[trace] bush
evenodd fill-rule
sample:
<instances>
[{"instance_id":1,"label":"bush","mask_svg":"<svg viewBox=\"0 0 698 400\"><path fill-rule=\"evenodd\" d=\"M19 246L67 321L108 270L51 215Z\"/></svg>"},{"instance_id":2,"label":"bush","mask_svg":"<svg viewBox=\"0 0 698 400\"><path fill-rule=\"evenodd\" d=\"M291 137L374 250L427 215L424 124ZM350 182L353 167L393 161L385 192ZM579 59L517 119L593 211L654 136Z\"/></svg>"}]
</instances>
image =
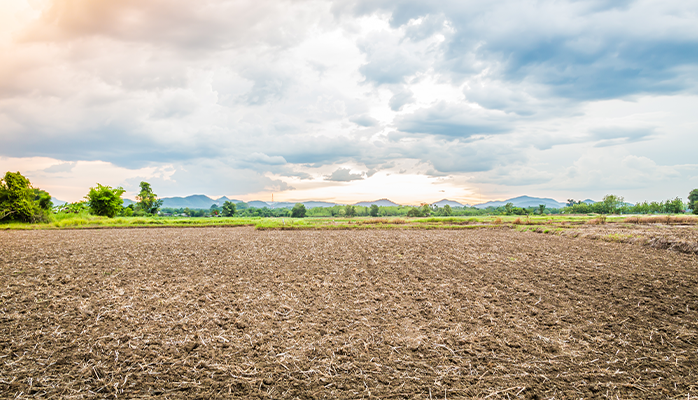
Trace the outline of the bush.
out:
<instances>
[{"instance_id":1,"label":"bush","mask_svg":"<svg viewBox=\"0 0 698 400\"><path fill-rule=\"evenodd\" d=\"M410 217L422 217L423 215L421 209L416 207L412 207L407 213L407 216Z\"/></svg>"},{"instance_id":2,"label":"bush","mask_svg":"<svg viewBox=\"0 0 698 400\"><path fill-rule=\"evenodd\" d=\"M96 215L112 218L121 211L123 201L120 196L126 191L122 187L113 188L97 183L97 187L90 188L90 190L86 197L88 205L92 213Z\"/></svg>"},{"instance_id":3,"label":"bush","mask_svg":"<svg viewBox=\"0 0 698 400\"><path fill-rule=\"evenodd\" d=\"M26 222L44 222L48 220L48 212L51 208L52 204L50 200L50 196L47 192L37 189L32 188L30 181L18 172L14 173L8 171L0 181L0 220L5 219Z\"/></svg>"},{"instance_id":4,"label":"bush","mask_svg":"<svg viewBox=\"0 0 698 400\"><path fill-rule=\"evenodd\" d=\"M231 217L235 215L236 211L236 205L233 203L229 201L225 201L222 207L222 212L223 216L227 217Z\"/></svg>"},{"instance_id":5,"label":"bush","mask_svg":"<svg viewBox=\"0 0 698 400\"><path fill-rule=\"evenodd\" d=\"M293 218L304 218L306 215L306 209L304 205L300 203L296 203L292 209L291 216Z\"/></svg>"}]
</instances>

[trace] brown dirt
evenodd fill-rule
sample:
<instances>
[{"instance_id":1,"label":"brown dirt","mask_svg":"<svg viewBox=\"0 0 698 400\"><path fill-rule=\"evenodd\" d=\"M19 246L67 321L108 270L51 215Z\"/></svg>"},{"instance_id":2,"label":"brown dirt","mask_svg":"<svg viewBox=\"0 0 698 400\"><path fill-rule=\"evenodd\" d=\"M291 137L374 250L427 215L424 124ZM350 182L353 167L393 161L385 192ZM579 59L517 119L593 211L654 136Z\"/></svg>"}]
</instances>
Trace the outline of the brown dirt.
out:
<instances>
[{"instance_id":1,"label":"brown dirt","mask_svg":"<svg viewBox=\"0 0 698 400\"><path fill-rule=\"evenodd\" d=\"M645 225L618 223L601 225L586 225L564 230L559 233L563 235L615 242L636 244L659 249L665 249L692 254L698 254L698 227L694 226L666 225L661 224ZM537 231L543 231L540 227Z\"/></svg>"},{"instance_id":2,"label":"brown dirt","mask_svg":"<svg viewBox=\"0 0 698 400\"><path fill-rule=\"evenodd\" d=\"M456 231L255 231L249 228L168 228L141 230L47 231L0 231L0 397L95 398L299 398L303 399L410 398L426 399L483 398L688 398L698 395L698 259L696 255L608 241L493 229Z\"/></svg>"}]
</instances>

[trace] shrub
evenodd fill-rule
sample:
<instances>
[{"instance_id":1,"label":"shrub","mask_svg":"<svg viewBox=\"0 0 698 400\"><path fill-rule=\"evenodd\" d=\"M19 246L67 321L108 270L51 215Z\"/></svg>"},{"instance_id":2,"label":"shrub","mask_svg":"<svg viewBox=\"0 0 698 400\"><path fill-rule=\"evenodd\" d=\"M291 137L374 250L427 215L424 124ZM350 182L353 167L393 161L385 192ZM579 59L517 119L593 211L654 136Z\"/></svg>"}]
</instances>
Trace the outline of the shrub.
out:
<instances>
[{"instance_id":1,"label":"shrub","mask_svg":"<svg viewBox=\"0 0 698 400\"><path fill-rule=\"evenodd\" d=\"M47 192L37 189L32 188L30 181L18 172L14 173L8 171L0 181L0 220L5 219L26 222L44 222L48 220L48 212L51 208L52 204L50 200L50 196Z\"/></svg>"},{"instance_id":2,"label":"shrub","mask_svg":"<svg viewBox=\"0 0 698 400\"><path fill-rule=\"evenodd\" d=\"M306 210L305 206L301 203L296 203L292 209L291 216L293 218L304 218L306 215Z\"/></svg>"},{"instance_id":3,"label":"shrub","mask_svg":"<svg viewBox=\"0 0 698 400\"><path fill-rule=\"evenodd\" d=\"M88 205L92 213L96 215L112 218L121 210L123 202L121 196L125 191L122 187L113 188L97 183L97 187L90 188L88 195L86 197Z\"/></svg>"}]
</instances>

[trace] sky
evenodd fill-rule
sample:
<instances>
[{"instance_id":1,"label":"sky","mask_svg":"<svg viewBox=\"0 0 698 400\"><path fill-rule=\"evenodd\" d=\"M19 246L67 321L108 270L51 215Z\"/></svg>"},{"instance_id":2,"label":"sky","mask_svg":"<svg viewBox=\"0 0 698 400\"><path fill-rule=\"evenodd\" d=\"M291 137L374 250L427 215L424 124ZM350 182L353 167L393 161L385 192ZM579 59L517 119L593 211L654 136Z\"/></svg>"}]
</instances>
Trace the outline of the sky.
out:
<instances>
[{"instance_id":1,"label":"sky","mask_svg":"<svg viewBox=\"0 0 698 400\"><path fill-rule=\"evenodd\" d=\"M160 197L202 194L248 200L355 202L387 198L404 205L448 199L470 204L525 195L558 199L600 199L609 193L633 202L685 198L698 182L698 1L445 0L436 2L409 0L199 0L0 0L0 171L18 171L59 200L78 201L97 183L126 189L125 197L134 198L140 181L148 181Z\"/></svg>"}]
</instances>

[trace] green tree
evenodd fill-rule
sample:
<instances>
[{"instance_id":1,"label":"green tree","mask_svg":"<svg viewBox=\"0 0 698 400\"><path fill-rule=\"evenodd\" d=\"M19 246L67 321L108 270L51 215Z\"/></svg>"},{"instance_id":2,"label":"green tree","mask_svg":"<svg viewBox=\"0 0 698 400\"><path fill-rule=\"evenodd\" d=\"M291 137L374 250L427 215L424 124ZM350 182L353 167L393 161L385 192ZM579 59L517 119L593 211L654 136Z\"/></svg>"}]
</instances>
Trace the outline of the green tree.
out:
<instances>
[{"instance_id":1,"label":"green tree","mask_svg":"<svg viewBox=\"0 0 698 400\"><path fill-rule=\"evenodd\" d=\"M136 211L142 211L146 214L150 214L152 215L156 214L162 205L163 201L157 198L157 195L153 191L150 184L146 182L142 181L139 185L141 189L140 193L136 197L138 203L136 207Z\"/></svg>"},{"instance_id":2,"label":"green tree","mask_svg":"<svg viewBox=\"0 0 698 400\"><path fill-rule=\"evenodd\" d=\"M692 210L694 214L698 214L698 187L697 189L693 189L689 194L688 199L688 208Z\"/></svg>"},{"instance_id":3,"label":"green tree","mask_svg":"<svg viewBox=\"0 0 698 400\"><path fill-rule=\"evenodd\" d=\"M510 203L506 203L504 207L505 209L505 213L506 215L510 215L513 213L514 205L513 203L509 202Z\"/></svg>"},{"instance_id":4,"label":"green tree","mask_svg":"<svg viewBox=\"0 0 698 400\"><path fill-rule=\"evenodd\" d=\"M51 199L51 195L46 191L39 189L35 188L33 189L34 197L34 201L36 202L40 209L45 211L48 213L52 209L53 205Z\"/></svg>"},{"instance_id":5,"label":"green tree","mask_svg":"<svg viewBox=\"0 0 698 400\"><path fill-rule=\"evenodd\" d=\"M377 217L379 213L379 209L378 205L374 204L372 204L370 208L370 216L373 217Z\"/></svg>"},{"instance_id":6,"label":"green tree","mask_svg":"<svg viewBox=\"0 0 698 400\"><path fill-rule=\"evenodd\" d=\"M347 205L345 208L345 215L348 217L353 217L356 215L356 211L355 207L351 205Z\"/></svg>"},{"instance_id":7,"label":"green tree","mask_svg":"<svg viewBox=\"0 0 698 400\"><path fill-rule=\"evenodd\" d=\"M625 204L624 198L622 196L610 195L605 195L602 201L602 208L599 213L610 213L615 214L619 213L621 209Z\"/></svg>"},{"instance_id":8,"label":"green tree","mask_svg":"<svg viewBox=\"0 0 698 400\"><path fill-rule=\"evenodd\" d=\"M421 209L422 208L415 207L411 207L407 213L408 218L409 217L422 217L423 215Z\"/></svg>"},{"instance_id":9,"label":"green tree","mask_svg":"<svg viewBox=\"0 0 698 400\"><path fill-rule=\"evenodd\" d=\"M421 207L421 212L422 216L427 217L431 215L432 210L428 204L423 204Z\"/></svg>"},{"instance_id":10,"label":"green tree","mask_svg":"<svg viewBox=\"0 0 698 400\"><path fill-rule=\"evenodd\" d=\"M14 173L8 171L0 181L0 220L5 219L26 222L33 222L46 221L48 218L48 211L51 207L50 195L46 192L33 188L29 180L18 172Z\"/></svg>"},{"instance_id":11,"label":"green tree","mask_svg":"<svg viewBox=\"0 0 698 400\"><path fill-rule=\"evenodd\" d=\"M88 195L86 196L87 202L90 209L93 214L101 216L105 216L112 218L121 211L123 201L120 196L126 191L122 187L113 188L97 183L97 187L90 188Z\"/></svg>"},{"instance_id":12,"label":"green tree","mask_svg":"<svg viewBox=\"0 0 698 400\"><path fill-rule=\"evenodd\" d=\"M223 216L230 217L234 216L236 212L236 206L233 202L227 201L225 201L223 205L222 210Z\"/></svg>"},{"instance_id":13,"label":"green tree","mask_svg":"<svg viewBox=\"0 0 698 400\"><path fill-rule=\"evenodd\" d=\"M684 210L684 204L682 200L678 197L677 197L673 200L667 200L664 204L664 208L667 213L678 214L678 213L682 213Z\"/></svg>"},{"instance_id":14,"label":"green tree","mask_svg":"<svg viewBox=\"0 0 698 400\"><path fill-rule=\"evenodd\" d=\"M127 206L122 208L121 213L120 211L119 215L122 216L128 217L133 216L134 210L134 204L130 204Z\"/></svg>"},{"instance_id":15,"label":"green tree","mask_svg":"<svg viewBox=\"0 0 698 400\"><path fill-rule=\"evenodd\" d=\"M292 209L291 216L293 218L304 218L306 214L306 207L301 203L296 203Z\"/></svg>"},{"instance_id":16,"label":"green tree","mask_svg":"<svg viewBox=\"0 0 698 400\"><path fill-rule=\"evenodd\" d=\"M447 216L451 216L452 214L452 207L451 209L450 205L446 204L443 208L443 215Z\"/></svg>"}]
</instances>

